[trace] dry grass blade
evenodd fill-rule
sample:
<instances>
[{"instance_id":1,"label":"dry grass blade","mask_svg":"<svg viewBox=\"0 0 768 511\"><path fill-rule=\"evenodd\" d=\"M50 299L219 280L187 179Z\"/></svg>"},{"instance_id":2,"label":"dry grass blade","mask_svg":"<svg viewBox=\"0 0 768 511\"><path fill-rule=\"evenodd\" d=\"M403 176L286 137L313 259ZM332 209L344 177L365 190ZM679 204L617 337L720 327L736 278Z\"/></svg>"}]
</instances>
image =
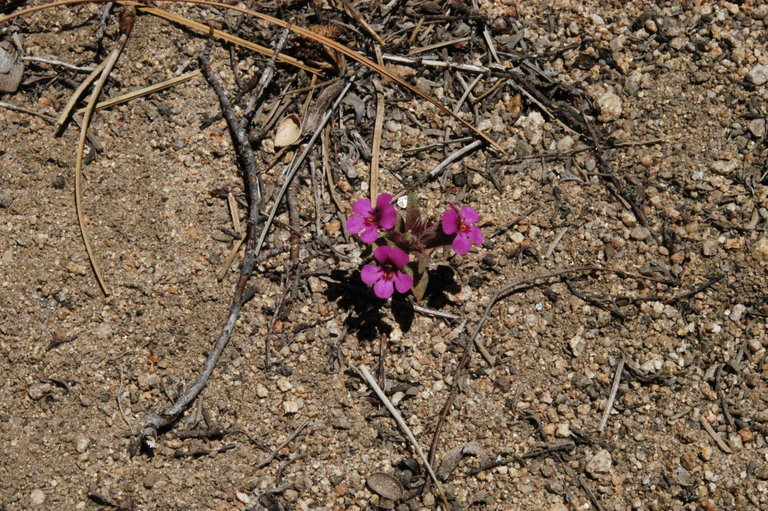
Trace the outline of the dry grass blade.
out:
<instances>
[{"instance_id":1,"label":"dry grass blade","mask_svg":"<svg viewBox=\"0 0 768 511\"><path fill-rule=\"evenodd\" d=\"M128 36L124 33L118 41L117 46L106 60L101 75L95 85L84 114L77 151L75 175L75 196L76 212L82 238L90 261L99 284L104 294L108 296L110 293L90 243L82 210L82 197L81 180L84 146L89 125L99 95L110 73L127 42Z\"/></svg>"},{"instance_id":2,"label":"dry grass blade","mask_svg":"<svg viewBox=\"0 0 768 511\"><path fill-rule=\"evenodd\" d=\"M105 59L80 85L71 96L67 104L56 121L54 133L57 135L61 133L63 127L80 97L85 90L93 81L97 79L99 75L103 70L107 63Z\"/></svg>"},{"instance_id":3,"label":"dry grass blade","mask_svg":"<svg viewBox=\"0 0 768 511\"><path fill-rule=\"evenodd\" d=\"M172 22L177 23L201 34L208 34L211 30L209 26L186 18L177 14L166 11L162 9L151 7L140 7L140 4L131 2L119 2L127 5L134 4L142 11L162 18ZM233 35L221 30L213 29L212 31L213 37L232 43L257 52L270 57L274 56L274 51L270 48L252 42ZM314 74L322 74L322 70L307 65L299 60L284 54L280 54L277 58L278 61L289 64Z\"/></svg>"},{"instance_id":4,"label":"dry grass blade","mask_svg":"<svg viewBox=\"0 0 768 511\"><path fill-rule=\"evenodd\" d=\"M283 28L287 28L296 34L324 45L360 63L384 76L423 99L431 103L441 112L454 118L502 154L507 152L487 134L455 114L436 99L370 59L331 39L306 28L294 25L269 15L241 7L208 0L159 0L170 2L209 6L236 11L265 21ZM4 22L19 16L54 7L87 3L104 3L106 0L63 0L26 9L0 18L0 23ZM135 6L153 14L161 9L145 7L137 2L123 0L116 2L122 5ZM210 28L198 23L198 30L208 33ZM250 48L256 50L257 45L238 38L238 40L248 44ZM224 32L214 31L215 36L223 39ZM264 50L272 51L267 48L261 46Z\"/></svg>"},{"instance_id":5,"label":"dry grass blade","mask_svg":"<svg viewBox=\"0 0 768 511\"><path fill-rule=\"evenodd\" d=\"M372 203L375 203L378 194L379 172L379 168L383 130L383 126L385 106L385 99L381 84L375 81L376 95L377 99L376 104L376 111L373 137L371 153L370 178L370 190ZM375 50L378 61L381 65L382 61L380 46L376 45Z\"/></svg>"},{"instance_id":6,"label":"dry grass blade","mask_svg":"<svg viewBox=\"0 0 768 511\"><path fill-rule=\"evenodd\" d=\"M99 102L95 107L96 111L111 107L120 104L125 103L134 99L154 93L174 86L201 75L200 70L194 70L168 80L149 86L118 96L105 101ZM77 113L84 114L85 108L81 108Z\"/></svg>"}]
</instances>

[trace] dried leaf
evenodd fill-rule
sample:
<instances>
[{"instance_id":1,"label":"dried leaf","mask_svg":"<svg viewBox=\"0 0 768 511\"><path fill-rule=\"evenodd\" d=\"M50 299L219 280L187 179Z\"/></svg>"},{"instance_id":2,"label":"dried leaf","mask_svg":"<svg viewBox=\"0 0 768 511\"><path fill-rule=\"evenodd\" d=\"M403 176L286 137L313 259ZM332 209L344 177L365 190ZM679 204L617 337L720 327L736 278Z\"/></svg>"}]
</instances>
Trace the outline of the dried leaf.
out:
<instances>
[{"instance_id":1,"label":"dried leaf","mask_svg":"<svg viewBox=\"0 0 768 511\"><path fill-rule=\"evenodd\" d=\"M20 55L16 47L9 41L2 41L0 44L0 92L15 92L18 88L23 77L24 65Z\"/></svg>"},{"instance_id":2,"label":"dried leaf","mask_svg":"<svg viewBox=\"0 0 768 511\"><path fill-rule=\"evenodd\" d=\"M482 447L479 443L473 441L455 448L450 451L445 455L436 471L437 477L441 480L446 481L450 475L455 469L463 458L468 456L481 457L484 451Z\"/></svg>"}]
</instances>

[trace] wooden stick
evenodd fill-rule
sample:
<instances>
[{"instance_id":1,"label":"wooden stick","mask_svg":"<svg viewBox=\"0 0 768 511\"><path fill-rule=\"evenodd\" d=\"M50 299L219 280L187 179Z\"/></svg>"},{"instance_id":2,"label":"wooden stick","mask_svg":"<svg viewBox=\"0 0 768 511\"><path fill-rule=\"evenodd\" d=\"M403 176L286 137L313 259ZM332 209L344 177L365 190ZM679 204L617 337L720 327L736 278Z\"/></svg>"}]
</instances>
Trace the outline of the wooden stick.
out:
<instances>
[{"instance_id":1,"label":"wooden stick","mask_svg":"<svg viewBox=\"0 0 768 511\"><path fill-rule=\"evenodd\" d=\"M440 496L446 511L450 510L451 508L445 496L443 488L432 468L423 450L399 412L394 406L376 382L365 365L360 365L359 370L366 381L371 387L390 413L409 441L426 468Z\"/></svg>"}]
</instances>

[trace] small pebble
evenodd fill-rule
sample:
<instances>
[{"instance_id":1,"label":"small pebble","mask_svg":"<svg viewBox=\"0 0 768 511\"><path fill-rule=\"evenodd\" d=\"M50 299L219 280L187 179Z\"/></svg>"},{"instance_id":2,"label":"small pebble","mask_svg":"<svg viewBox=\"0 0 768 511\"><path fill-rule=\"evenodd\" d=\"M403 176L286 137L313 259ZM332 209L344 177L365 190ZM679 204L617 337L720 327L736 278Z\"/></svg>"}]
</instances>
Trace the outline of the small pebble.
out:
<instances>
[{"instance_id":1,"label":"small pebble","mask_svg":"<svg viewBox=\"0 0 768 511\"><path fill-rule=\"evenodd\" d=\"M82 453L86 452L89 446L90 440L86 437L80 437L76 439L75 444L75 448L78 453Z\"/></svg>"},{"instance_id":2,"label":"small pebble","mask_svg":"<svg viewBox=\"0 0 768 511\"><path fill-rule=\"evenodd\" d=\"M702 248L702 254L706 257L711 257L716 253L718 244L716 240L710 240L703 241Z\"/></svg>"},{"instance_id":3,"label":"small pebble","mask_svg":"<svg viewBox=\"0 0 768 511\"><path fill-rule=\"evenodd\" d=\"M752 247L751 252L753 258L757 261L762 264L768 264L768 238L762 238L755 243Z\"/></svg>"},{"instance_id":4,"label":"small pebble","mask_svg":"<svg viewBox=\"0 0 768 511\"><path fill-rule=\"evenodd\" d=\"M256 388L256 393L257 397L262 398L266 398L269 394L268 390L267 389L264 385L260 384L258 384Z\"/></svg>"},{"instance_id":5,"label":"small pebble","mask_svg":"<svg viewBox=\"0 0 768 511\"><path fill-rule=\"evenodd\" d=\"M283 392L287 392L291 390L293 387L289 380L286 378L282 377L277 380L277 386L279 390Z\"/></svg>"},{"instance_id":6,"label":"small pebble","mask_svg":"<svg viewBox=\"0 0 768 511\"><path fill-rule=\"evenodd\" d=\"M42 505L46 499L46 495L41 489L36 489L31 492L30 497L31 503L37 506Z\"/></svg>"},{"instance_id":7,"label":"small pebble","mask_svg":"<svg viewBox=\"0 0 768 511\"><path fill-rule=\"evenodd\" d=\"M288 400L283 402L283 409L285 414L293 414L298 413L300 407L298 401Z\"/></svg>"},{"instance_id":8,"label":"small pebble","mask_svg":"<svg viewBox=\"0 0 768 511\"><path fill-rule=\"evenodd\" d=\"M747 79L754 84L758 86L765 84L768 80L768 66L764 65L755 65L747 74Z\"/></svg>"},{"instance_id":9,"label":"small pebble","mask_svg":"<svg viewBox=\"0 0 768 511\"><path fill-rule=\"evenodd\" d=\"M742 304L738 304L733 307L729 316L729 320L736 322L740 321L743 315L746 310L746 306Z\"/></svg>"},{"instance_id":10,"label":"small pebble","mask_svg":"<svg viewBox=\"0 0 768 511\"><path fill-rule=\"evenodd\" d=\"M144 478L142 482L144 488L148 489L152 489L162 477L161 473L154 472L147 474Z\"/></svg>"},{"instance_id":11,"label":"small pebble","mask_svg":"<svg viewBox=\"0 0 768 511\"><path fill-rule=\"evenodd\" d=\"M582 355L586 348L586 344L583 338L577 335L569 340L569 346L574 357L578 357Z\"/></svg>"},{"instance_id":12,"label":"small pebble","mask_svg":"<svg viewBox=\"0 0 768 511\"><path fill-rule=\"evenodd\" d=\"M766 133L766 119L754 119L748 124L748 128L754 137L760 139L764 137Z\"/></svg>"},{"instance_id":13,"label":"small pebble","mask_svg":"<svg viewBox=\"0 0 768 511\"><path fill-rule=\"evenodd\" d=\"M630 231L630 237L635 240L641 241L647 239L650 235L650 231L645 227L641 226L637 226Z\"/></svg>"},{"instance_id":14,"label":"small pebble","mask_svg":"<svg viewBox=\"0 0 768 511\"><path fill-rule=\"evenodd\" d=\"M599 110L599 120L602 122L608 122L617 120L622 115L622 101L614 92L606 92L597 98L597 106Z\"/></svg>"},{"instance_id":15,"label":"small pebble","mask_svg":"<svg viewBox=\"0 0 768 511\"><path fill-rule=\"evenodd\" d=\"M601 450L589 460L586 466L587 473L594 478L599 478L602 474L606 474L611 470L612 464L612 459L611 455L606 449Z\"/></svg>"}]
</instances>

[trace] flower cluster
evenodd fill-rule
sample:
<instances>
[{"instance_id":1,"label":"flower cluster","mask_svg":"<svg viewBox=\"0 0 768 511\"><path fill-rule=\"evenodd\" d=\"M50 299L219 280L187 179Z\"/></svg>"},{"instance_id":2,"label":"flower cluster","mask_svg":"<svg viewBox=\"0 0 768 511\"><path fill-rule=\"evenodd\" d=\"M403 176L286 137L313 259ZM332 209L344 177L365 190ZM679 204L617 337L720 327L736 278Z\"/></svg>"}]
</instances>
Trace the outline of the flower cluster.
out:
<instances>
[{"instance_id":1,"label":"flower cluster","mask_svg":"<svg viewBox=\"0 0 768 511\"><path fill-rule=\"evenodd\" d=\"M476 224L479 220L479 214L470 207L449 203L449 208L444 212L440 224L422 219L415 196L409 193L405 217L398 215L392 202L392 195L380 193L374 206L368 199L359 199L352 204L353 214L347 219L346 228L350 233L357 234L364 243L377 243L377 248L373 252L373 258L377 264L366 264L361 271L361 278L365 284L372 286L377 297L386 299L392 296L395 290L402 294L412 290L417 299L421 299L426 291L427 281L427 268L432 250L439 246L450 245L455 253L464 255L475 245L483 245L482 231Z\"/></svg>"}]
</instances>

